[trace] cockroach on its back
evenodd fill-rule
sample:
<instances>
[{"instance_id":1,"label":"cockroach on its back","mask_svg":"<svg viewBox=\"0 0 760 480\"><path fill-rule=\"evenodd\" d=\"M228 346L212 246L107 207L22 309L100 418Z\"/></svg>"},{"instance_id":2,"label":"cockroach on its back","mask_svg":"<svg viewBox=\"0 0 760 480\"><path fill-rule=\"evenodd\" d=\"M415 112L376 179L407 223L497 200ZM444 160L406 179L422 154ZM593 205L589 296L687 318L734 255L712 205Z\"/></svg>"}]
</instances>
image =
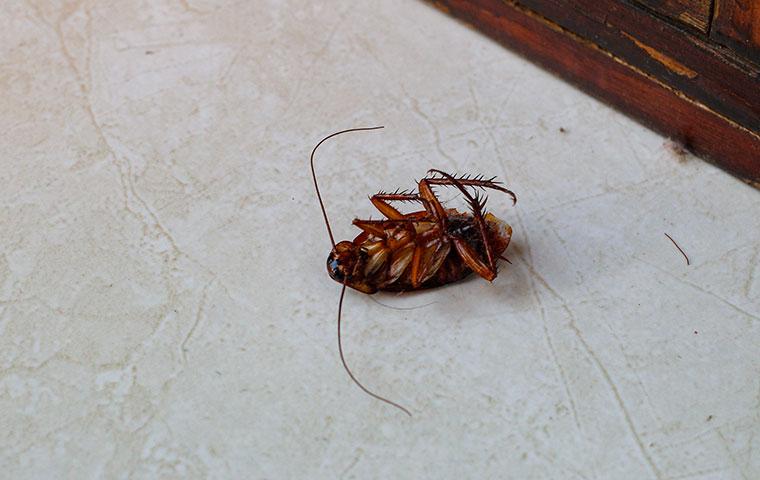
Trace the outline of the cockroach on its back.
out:
<instances>
[{"instance_id":1,"label":"cockroach on its back","mask_svg":"<svg viewBox=\"0 0 760 480\"><path fill-rule=\"evenodd\" d=\"M473 272L490 281L497 277L497 259L501 258L511 239L512 228L485 210L486 198L481 192L490 189L506 193L516 204L516 195L493 178L456 176L434 169L428 170L428 176L418 181L418 192L398 191L391 193L381 192L370 197L372 204L385 216L384 220L354 220L353 224L363 231L352 241L335 242L318 186L314 169L314 155L319 146L328 139L344 133L379 129L383 126L343 130L325 137L314 147L310 158L312 174L316 191L333 248L327 259L327 269L331 278L343 285L338 307L338 344L341 361L350 378L366 393L411 415L407 409L370 391L357 380L347 365L342 351L341 332L342 305L346 286L370 295L379 291L406 291L437 287L463 279ZM434 186L453 187L460 191L470 208L470 212L460 212L452 208L444 208L434 192ZM390 202L417 202L425 209L405 214L393 207Z\"/></svg>"}]
</instances>

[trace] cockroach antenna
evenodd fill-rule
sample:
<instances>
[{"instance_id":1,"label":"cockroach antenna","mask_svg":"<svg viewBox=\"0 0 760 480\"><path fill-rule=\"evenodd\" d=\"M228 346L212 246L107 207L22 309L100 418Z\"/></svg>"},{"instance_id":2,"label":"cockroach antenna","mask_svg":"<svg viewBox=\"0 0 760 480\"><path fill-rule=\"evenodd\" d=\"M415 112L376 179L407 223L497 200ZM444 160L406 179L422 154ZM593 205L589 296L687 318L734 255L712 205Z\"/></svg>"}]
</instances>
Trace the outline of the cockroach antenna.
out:
<instances>
[{"instance_id":1,"label":"cockroach antenna","mask_svg":"<svg viewBox=\"0 0 760 480\"><path fill-rule=\"evenodd\" d=\"M338 337L338 345L341 362L352 381L362 390L367 394L376 399L386 403L399 409L411 417L412 415L409 410L398 404L371 391L358 381L350 369L345 359L342 347L341 332L342 307L347 284L344 282L341 292L338 309L338 319L337 323Z\"/></svg>"},{"instance_id":2,"label":"cockroach antenna","mask_svg":"<svg viewBox=\"0 0 760 480\"><path fill-rule=\"evenodd\" d=\"M345 359L342 346L341 330L342 308L347 284L344 281L339 300L337 326L338 346L340 359L344 368L351 379L362 391L374 398L397 408L410 416L412 415L406 408L369 390L361 383L358 380L350 369ZM385 126L377 126L375 127L362 127L343 130L329 135L318 142L311 153L310 160L311 170L315 188L333 249L334 251L336 246L329 222L325 207L319 189L314 167L314 156L317 149L322 143L331 138L344 133L360 131L365 131L381 129Z\"/></svg>"},{"instance_id":3,"label":"cockroach antenna","mask_svg":"<svg viewBox=\"0 0 760 480\"><path fill-rule=\"evenodd\" d=\"M358 131L366 131L380 129L384 128L384 126L377 126L375 127L362 127L343 130L331 134L319 141L311 152L310 161L312 175L316 192L318 198L331 242L334 250L336 244L331 229L325 207L319 189L314 167L314 156L316 151L322 143L331 138L341 134Z\"/></svg>"}]
</instances>

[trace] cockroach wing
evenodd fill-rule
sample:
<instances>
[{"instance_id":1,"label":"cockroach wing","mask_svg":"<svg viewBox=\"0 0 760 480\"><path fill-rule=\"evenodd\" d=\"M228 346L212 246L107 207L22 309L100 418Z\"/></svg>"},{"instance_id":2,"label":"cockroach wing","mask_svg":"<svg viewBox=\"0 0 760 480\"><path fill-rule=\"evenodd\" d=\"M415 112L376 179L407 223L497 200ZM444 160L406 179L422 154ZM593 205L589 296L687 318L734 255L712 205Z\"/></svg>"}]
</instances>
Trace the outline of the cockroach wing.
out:
<instances>
[{"instance_id":1,"label":"cockroach wing","mask_svg":"<svg viewBox=\"0 0 760 480\"><path fill-rule=\"evenodd\" d=\"M393 254L387 279L384 283L384 285L388 285L394 283L401 277L408 267L413 257L415 249L415 243L409 243L396 251Z\"/></svg>"},{"instance_id":2,"label":"cockroach wing","mask_svg":"<svg viewBox=\"0 0 760 480\"><path fill-rule=\"evenodd\" d=\"M420 267L420 277L418 281L421 284L429 280L432 276L436 274L447 257L451 248L451 244L447 241L440 241L432 243L432 245L424 249Z\"/></svg>"},{"instance_id":3,"label":"cockroach wing","mask_svg":"<svg viewBox=\"0 0 760 480\"><path fill-rule=\"evenodd\" d=\"M390 252L389 248L378 248L370 253L369 258L366 265L364 274L366 278L370 278L373 274L381 269L386 263L388 259ZM376 243L382 243L381 241Z\"/></svg>"}]
</instances>

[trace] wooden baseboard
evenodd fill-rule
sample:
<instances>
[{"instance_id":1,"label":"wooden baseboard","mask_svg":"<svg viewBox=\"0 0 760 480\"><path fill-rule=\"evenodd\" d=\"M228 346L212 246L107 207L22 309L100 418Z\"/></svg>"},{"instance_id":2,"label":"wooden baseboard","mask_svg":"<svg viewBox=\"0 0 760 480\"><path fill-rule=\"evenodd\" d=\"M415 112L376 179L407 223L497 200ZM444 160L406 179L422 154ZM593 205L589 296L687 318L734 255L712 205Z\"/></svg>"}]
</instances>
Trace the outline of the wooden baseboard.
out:
<instances>
[{"instance_id":1,"label":"wooden baseboard","mask_svg":"<svg viewBox=\"0 0 760 480\"><path fill-rule=\"evenodd\" d=\"M618 48L610 39L610 31L600 31L598 35L591 35L594 25L586 26L585 34L581 34L515 1L501 0L431 0L435 5L446 12L474 26L484 33L662 134L683 144L688 150L728 171L755 187L760 186L760 107L760 85L753 65L732 57L730 53L700 45L697 37L695 50L687 52L695 68L678 62L667 66L668 53L658 58L656 47L642 48L646 44L633 35ZM557 5L570 0L525 0L546 11L572 18L563 22L577 30L583 19L594 17L586 12L578 16L573 9L557 10ZM716 89L726 87L716 83L722 75L728 75L726 81L731 88L721 92ZM652 43L663 42L662 32L672 27L660 28ZM608 25L610 16L621 16L619 8L603 22ZM698 69L705 63L712 69L704 73ZM617 28L624 39L627 31ZM588 0L572 0L583 4ZM673 74L678 81L669 81Z\"/></svg>"}]
</instances>

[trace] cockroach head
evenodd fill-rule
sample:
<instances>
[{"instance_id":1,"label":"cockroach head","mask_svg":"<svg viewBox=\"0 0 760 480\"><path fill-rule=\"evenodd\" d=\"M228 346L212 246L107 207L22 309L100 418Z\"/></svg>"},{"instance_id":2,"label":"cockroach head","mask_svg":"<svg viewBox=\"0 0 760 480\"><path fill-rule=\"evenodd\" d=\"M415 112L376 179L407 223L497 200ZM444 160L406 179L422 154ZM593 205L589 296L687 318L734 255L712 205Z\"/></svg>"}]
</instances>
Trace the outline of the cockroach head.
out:
<instances>
[{"instance_id":1,"label":"cockroach head","mask_svg":"<svg viewBox=\"0 0 760 480\"><path fill-rule=\"evenodd\" d=\"M338 283L344 284L356 290L366 293L373 293L377 291L377 287L367 282L363 273L367 263L368 255L366 251L349 241L343 241L338 243L328 256L327 261L327 268L329 276Z\"/></svg>"},{"instance_id":2,"label":"cockroach head","mask_svg":"<svg viewBox=\"0 0 760 480\"><path fill-rule=\"evenodd\" d=\"M356 249L352 242L348 241L340 241L330 253L327 259L327 268L329 276L338 283L344 283L347 279L350 281L357 260Z\"/></svg>"}]
</instances>

